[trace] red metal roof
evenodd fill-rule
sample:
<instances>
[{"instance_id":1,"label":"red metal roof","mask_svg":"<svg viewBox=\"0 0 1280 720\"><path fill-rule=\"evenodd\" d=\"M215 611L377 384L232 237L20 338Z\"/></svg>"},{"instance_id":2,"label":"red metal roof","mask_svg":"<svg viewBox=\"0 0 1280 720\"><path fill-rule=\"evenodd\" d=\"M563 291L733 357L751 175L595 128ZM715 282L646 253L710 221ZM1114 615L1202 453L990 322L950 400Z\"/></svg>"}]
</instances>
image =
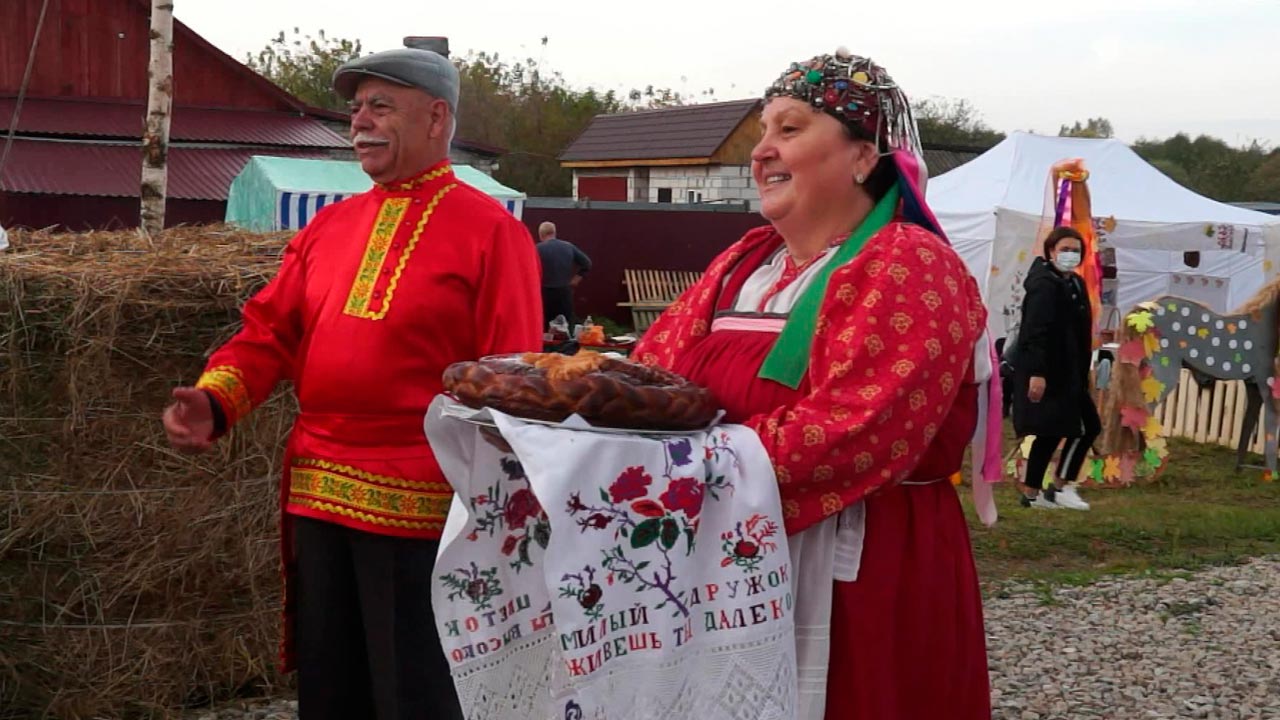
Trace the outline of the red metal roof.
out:
<instances>
[{"instance_id":1,"label":"red metal roof","mask_svg":"<svg viewBox=\"0 0 1280 720\"><path fill-rule=\"evenodd\" d=\"M0 190L25 193L119 197L138 197L140 193L142 158L141 144L117 144L65 141L15 140L0 178ZM266 152L260 149L238 148L195 148L170 146L167 196L172 198L202 200L226 200L231 182L253 155L323 158L329 155L323 150L291 149Z\"/></svg>"},{"instance_id":2,"label":"red metal roof","mask_svg":"<svg viewBox=\"0 0 1280 720\"><path fill-rule=\"evenodd\" d=\"M300 114L252 110L212 109L176 107L172 111L170 135L173 141L200 142L218 142L297 147L350 148L348 141L318 121ZM23 103L17 133L55 136L141 139L146 110L144 104L117 100L26 98ZM16 98L0 98L0 115L6 126L12 115Z\"/></svg>"}]
</instances>

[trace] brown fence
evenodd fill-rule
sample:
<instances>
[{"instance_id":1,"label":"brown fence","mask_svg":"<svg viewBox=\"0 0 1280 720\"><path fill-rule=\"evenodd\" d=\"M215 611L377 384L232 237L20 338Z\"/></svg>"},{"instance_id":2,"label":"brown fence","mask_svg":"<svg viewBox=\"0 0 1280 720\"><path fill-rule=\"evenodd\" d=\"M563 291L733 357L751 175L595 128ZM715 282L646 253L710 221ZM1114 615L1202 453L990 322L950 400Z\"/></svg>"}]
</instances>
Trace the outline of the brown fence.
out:
<instances>
[{"instance_id":1,"label":"brown fence","mask_svg":"<svg viewBox=\"0 0 1280 720\"><path fill-rule=\"evenodd\" d=\"M555 223L560 237L577 245L592 259L593 268L575 292L575 312L580 316L606 317L625 325L631 325L630 312L617 304L628 301L623 272L629 269L703 271L716 255L742 236L748 229L767 223L760 215L741 208L623 203L579 203L554 200L531 199L525 206L523 218L535 238L538 225L545 220Z\"/></svg>"}]
</instances>

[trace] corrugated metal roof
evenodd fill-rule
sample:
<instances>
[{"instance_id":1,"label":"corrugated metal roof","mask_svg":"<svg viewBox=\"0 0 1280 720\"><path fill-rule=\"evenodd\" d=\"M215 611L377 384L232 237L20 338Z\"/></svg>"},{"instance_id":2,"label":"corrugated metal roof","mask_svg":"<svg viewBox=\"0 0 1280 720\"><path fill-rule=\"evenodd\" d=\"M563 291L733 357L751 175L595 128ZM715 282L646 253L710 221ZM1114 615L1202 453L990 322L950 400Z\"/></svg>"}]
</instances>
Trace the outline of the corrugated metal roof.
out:
<instances>
[{"instance_id":1,"label":"corrugated metal roof","mask_svg":"<svg viewBox=\"0 0 1280 720\"><path fill-rule=\"evenodd\" d=\"M299 147L350 148L348 141L318 121L308 117L281 112L177 107L172 109L170 140L193 142L218 142ZM141 138L145 115L145 104L126 101L28 98L24 100L17 128L17 133L72 137L117 138ZM6 127L13 112L15 97L0 98L0 115Z\"/></svg>"},{"instance_id":2,"label":"corrugated metal roof","mask_svg":"<svg viewBox=\"0 0 1280 720\"><path fill-rule=\"evenodd\" d=\"M760 105L761 100L746 100L596 116L584 131L559 157L564 162L655 159L700 158L712 156L745 118Z\"/></svg>"},{"instance_id":3,"label":"corrugated metal roof","mask_svg":"<svg viewBox=\"0 0 1280 720\"><path fill-rule=\"evenodd\" d=\"M122 144L64 141L15 140L0 178L0 190L24 193L118 197L138 197L140 193L142 156L141 144ZM266 152L260 148L195 148L171 146L169 153L168 195L172 198L202 200L226 200L231 182L253 155L274 154L291 157L327 157L325 150L294 149Z\"/></svg>"},{"instance_id":4,"label":"corrugated metal roof","mask_svg":"<svg viewBox=\"0 0 1280 720\"><path fill-rule=\"evenodd\" d=\"M929 177L935 177L958 167L979 156L983 151L978 149L930 146L926 144L923 149L924 159L928 169Z\"/></svg>"}]
</instances>

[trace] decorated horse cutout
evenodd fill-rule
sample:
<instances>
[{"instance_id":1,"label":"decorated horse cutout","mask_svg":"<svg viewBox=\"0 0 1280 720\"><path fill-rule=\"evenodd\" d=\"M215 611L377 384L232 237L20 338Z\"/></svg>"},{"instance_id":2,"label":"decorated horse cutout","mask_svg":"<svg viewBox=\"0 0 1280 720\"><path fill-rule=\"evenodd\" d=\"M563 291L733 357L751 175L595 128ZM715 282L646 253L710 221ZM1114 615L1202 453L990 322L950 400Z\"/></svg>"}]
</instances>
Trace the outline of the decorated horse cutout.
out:
<instances>
[{"instance_id":1,"label":"decorated horse cutout","mask_svg":"<svg viewBox=\"0 0 1280 720\"><path fill-rule=\"evenodd\" d=\"M1237 451L1236 471L1242 468L1249 443L1257 424L1260 410L1265 407L1264 440L1266 467L1271 478L1277 472L1277 451L1276 444L1278 416L1275 402L1263 402L1272 398L1278 342L1277 311L1280 301L1280 277L1276 277L1238 310L1228 315L1221 315L1197 302L1174 296L1163 296L1142 306L1141 310L1150 313L1155 342L1151 358L1152 378L1162 386L1154 402L1162 401L1177 384L1181 368L1187 367L1219 380L1241 380L1245 382L1247 401L1244 425Z\"/></svg>"},{"instance_id":2,"label":"decorated horse cutout","mask_svg":"<svg viewBox=\"0 0 1280 720\"><path fill-rule=\"evenodd\" d=\"M1263 400L1272 397L1277 349L1277 297L1280 293L1279 278L1241 309L1229 315L1221 316L1199 303L1167 295L1151 303L1155 326L1160 338L1153 365L1155 376L1165 387L1160 400L1176 385L1181 368L1185 366L1219 380L1241 380L1245 382L1247 402L1244 425L1237 451L1237 470L1241 469L1246 451L1257 424L1260 410L1265 408L1264 447L1267 469L1273 476L1277 468L1277 416L1275 404Z\"/></svg>"}]
</instances>

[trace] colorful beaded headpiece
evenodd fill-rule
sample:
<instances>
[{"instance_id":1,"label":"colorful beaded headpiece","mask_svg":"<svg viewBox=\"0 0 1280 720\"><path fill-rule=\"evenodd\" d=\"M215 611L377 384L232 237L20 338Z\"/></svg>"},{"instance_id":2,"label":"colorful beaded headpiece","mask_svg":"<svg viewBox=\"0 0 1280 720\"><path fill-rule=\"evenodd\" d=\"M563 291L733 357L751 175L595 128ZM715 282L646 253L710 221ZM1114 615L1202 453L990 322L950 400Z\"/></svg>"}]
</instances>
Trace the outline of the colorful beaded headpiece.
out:
<instances>
[{"instance_id":1,"label":"colorful beaded headpiece","mask_svg":"<svg viewBox=\"0 0 1280 720\"><path fill-rule=\"evenodd\" d=\"M905 95L885 70L867 58L853 55L841 47L835 54L823 54L805 62L795 63L765 91L765 98L788 96L804 101L834 117L853 129L858 136L875 141L881 153L888 153L894 150L905 150L918 157L922 155L916 125Z\"/></svg>"}]
</instances>

